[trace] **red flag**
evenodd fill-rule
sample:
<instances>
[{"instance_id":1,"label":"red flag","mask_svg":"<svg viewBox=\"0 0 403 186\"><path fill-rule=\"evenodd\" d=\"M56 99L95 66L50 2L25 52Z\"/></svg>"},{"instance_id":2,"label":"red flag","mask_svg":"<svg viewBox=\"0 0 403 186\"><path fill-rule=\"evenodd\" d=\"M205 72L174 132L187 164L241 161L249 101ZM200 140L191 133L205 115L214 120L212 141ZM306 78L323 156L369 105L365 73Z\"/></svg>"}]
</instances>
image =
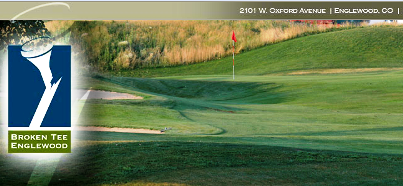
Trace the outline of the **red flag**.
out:
<instances>
[{"instance_id":1,"label":"red flag","mask_svg":"<svg viewBox=\"0 0 403 186\"><path fill-rule=\"evenodd\" d=\"M233 42L237 42L234 31L233 30L232 39L233 40L235 41Z\"/></svg>"}]
</instances>

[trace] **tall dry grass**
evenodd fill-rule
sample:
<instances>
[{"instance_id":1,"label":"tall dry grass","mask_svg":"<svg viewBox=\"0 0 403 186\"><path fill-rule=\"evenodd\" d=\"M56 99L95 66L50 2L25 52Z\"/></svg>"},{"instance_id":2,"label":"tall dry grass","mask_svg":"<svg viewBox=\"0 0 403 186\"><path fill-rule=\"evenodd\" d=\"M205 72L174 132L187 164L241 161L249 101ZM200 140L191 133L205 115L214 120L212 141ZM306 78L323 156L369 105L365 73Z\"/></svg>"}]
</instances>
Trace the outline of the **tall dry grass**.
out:
<instances>
[{"instance_id":1,"label":"tall dry grass","mask_svg":"<svg viewBox=\"0 0 403 186\"><path fill-rule=\"evenodd\" d=\"M86 21L76 22L76 28L72 29L69 41L80 55L87 60L90 65L99 69L106 70L132 69L142 67L150 67L178 65L195 63L217 59L227 56L232 54L232 45L231 36L234 30L238 41L236 44L236 53L238 53L260 47L266 45L290 39L300 36L324 32L335 29L341 29L331 25L321 25L301 23L297 24L288 21L262 20L232 21L230 20L216 20L212 21ZM50 32L56 34L61 32L67 25L71 25L73 22L61 21L48 21L46 26Z\"/></svg>"},{"instance_id":2,"label":"tall dry grass","mask_svg":"<svg viewBox=\"0 0 403 186\"><path fill-rule=\"evenodd\" d=\"M376 23L369 26L374 27L391 27L389 26L393 27L400 26L403 24L396 22L378 22L380 23Z\"/></svg>"}]
</instances>

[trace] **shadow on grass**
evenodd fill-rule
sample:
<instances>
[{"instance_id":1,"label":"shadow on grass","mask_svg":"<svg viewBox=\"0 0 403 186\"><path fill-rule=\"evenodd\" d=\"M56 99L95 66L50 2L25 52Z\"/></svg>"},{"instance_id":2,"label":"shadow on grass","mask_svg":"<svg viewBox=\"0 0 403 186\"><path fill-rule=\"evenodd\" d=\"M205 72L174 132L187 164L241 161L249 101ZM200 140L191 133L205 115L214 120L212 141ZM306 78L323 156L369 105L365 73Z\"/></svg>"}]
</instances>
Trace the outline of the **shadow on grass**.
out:
<instances>
[{"instance_id":1,"label":"shadow on grass","mask_svg":"<svg viewBox=\"0 0 403 186\"><path fill-rule=\"evenodd\" d=\"M96 79L120 85L138 91L164 97L172 97L192 99L198 99L206 101L233 101L240 104L244 103L267 104L278 104L286 101L286 94L276 91L282 86L274 83L239 82L223 81L208 81L186 80L158 79L139 78L115 77L108 78L100 76L95 76ZM254 97L260 98L258 100Z\"/></svg>"},{"instance_id":2,"label":"shadow on grass","mask_svg":"<svg viewBox=\"0 0 403 186\"><path fill-rule=\"evenodd\" d=\"M7 155L5 151L0 157L0 185L8 186L12 186L27 185L28 181L30 178L32 172L36 164L36 160L23 159L14 155L8 154Z\"/></svg>"},{"instance_id":3,"label":"shadow on grass","mask_svg":"<svg viewBox=\"0 0 403 186\"><path fill-rule=\"evenodd\" d=\"M189 110L212 111L220 112L230 114L244 109L235 106L237 105L248 104L276 104L284 102L288 100L286 93L277 90L282 86L272 83L235 82L223 81L203 81L154 79L138 78L114 77L108 78L101 76L96 76L96 79L122 86L128 89L158 96L151 99L139 100L117 100L109 101L103 100L89 101L89 103L116 104L139 106L159 106L178 111L183 117L187 118L184 111ZM226 133L222 129L219 134Z\"/></svg>"},{"instance_id":4,"label":"shadow on grass","mask_svg":"<svg viewBox=\"0 0 403 186\"><path fill-rule=\"evenodd\" d=\"M290 135L297 136L295 135L306 136L341 136L356 135L361 133L362 132L394 132L403 131L403 127L383 127L381 128L372 128L368 129L352 130L345 130L333 131L313 132L307 132L287 133L283 133L263 134L256 134L259 135L278 136Z\"/></svg>"},{"instance_id":5,"label":"shadow on grass","mask_svg":"<svg viewBox=\"0 0 403 186\"><path fill-rule=\"evenodd\" d=\"M208 171L212 168L248 168L257 171L261 169L276 169L280 166L286 166L290 167L283 172L295 171L295 173L304 169L304 165L325 165L329 163L336 163L341 167L345 167L347 171L354 171L356 167L352 166L344 166L348 163L357 163L368 166L375 165L383 165L377 170L369 170L372 171L377 171L379 177L388 177L387 172L396 171L396 165L403 165L403 161L401 156L389 155L380 155L332 151L307 150L291 148L256 145L241 145L221 143L185 142L166 141L144 142L111 142L100 141L89 146L81 147L74 150L75 158L67 161L68 156L63 157L51 181L51 185L76 185L103 184L126 183L141 180L151 176L168 174L174 171L183 171L190 175L194 171L202 169ZM304 172L300 177L310 177L311 172ZM319 182L323 181L321 177L314 177L314 181ZM263 180L271 175L261 175ZM164 182L164 178L160 178L157 182ZM296 170L292 170L294 166L300 166ZM216 180L220 180L220 177L215 177Z\"/></svg>"}]
</instances>

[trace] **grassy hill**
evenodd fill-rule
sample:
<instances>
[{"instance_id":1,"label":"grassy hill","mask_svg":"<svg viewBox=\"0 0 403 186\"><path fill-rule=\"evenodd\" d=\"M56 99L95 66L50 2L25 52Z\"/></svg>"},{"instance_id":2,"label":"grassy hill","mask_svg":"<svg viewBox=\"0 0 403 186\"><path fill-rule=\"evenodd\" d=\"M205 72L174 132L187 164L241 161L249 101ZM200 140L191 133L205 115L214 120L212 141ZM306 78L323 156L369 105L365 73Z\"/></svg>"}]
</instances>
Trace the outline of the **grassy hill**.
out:
<instances>
[{"instance_id":1,"label":"grassy hill","mask_svg":"<svg viewBox=\"0 0 403 186\"><path fill-rule=\"evenodd\" d=\"M86 182L108 185L117 183L123 186L136 185L246 185L250 184L263 185L398 185L403 181L400 169L403 163L402 156L403 152L402 127L403 112L401 108L403 97L403 71L333 74L245 76L240 74L234 82L230 75L199 75L156 78L111 77L98 79L102 85L109 84L107 89L112 90L146 94L151 96L143 100L92 100L87 102L82 114L87 117L84 124L97 126L160 129L164 127L173 127L170 131L162 135L132 134L88 132L81 135L80 142L89 146L84 149L75 149L80 154L75 161L61 164L52 182L56 184L73 177L76 182L85 181L86 177L80 176L80 172L66 171L65 167L82 167L83 173L91 169L93 179ZM92 159L87 159L84 152L98 155Z\"/></svg>"},{"instance_id":2,"label":"grassy hill","mask_svg":"<svg viewBox=\"0 0 403 186\"><path fill-rule=\"evenodd\" d=\"M267 46L237 55L236 54L235 63L236 74L241 75L262 75L276 73L284 73L302 70L318 69L339 68L362 68L391 67L403 67L403 55L402 51L403 43L403 27L385 27L367 27L326 33L299 38ZM230 75L232 72L232 56L221 59L207 62L199 64L187 65L165 68L150 68L121 72L120 74L124 76L147 77L167 76L190 75Z\"/></svg>"},{"instance_id":3,"label":"grassy hill","mask_svg":"<svg viewBox=\"0 0 403 186\"><path fill-rule=\"evenodd\" d=\"M46 22L46 27L50 30L53 35L57 35L71 26L73 28L68 42L74 45L74 54L81 60L85 59L85 62L95 69L103 71L117 71L123 69L135 69L145 67L161 67L196 63L208 61L232 55L232 46L231 35L234 30L238 39L236 51L238 53L254 49L269 44L275 43L302 36L337 30L349 29L355 27L347 24L339 27L332 25L307 24L305 23L295 24L289 21L277 20L211 20L183 21L179 20L177 21L50 21Z\"/></svg>"},{"instance_id":4,"label":"grassy hill","mask_svg":"<svg viewBox=\"0 0 403 186\"><path fill-rule=\"evenodd\" d=\"M164 68L154 68L122 72L123 76L157 76L160 78L109 77L98 77L98 81L93 88L101 87L96 85L107 82L113 84L106 89L127 92L131 91L149 95L146 100L126 101L91 101L85 114L89 116L86 125L92 125L114 127L142 127L151 128L174 127L170 134L215 135L221 141L232 142L237 137L248 137L247 141L254 144L289 146L293 147L297 144L309 148L390 153L403 153L395 142L397 136L401 134L400 121L402 117L402 71L388 71L388 67L403 67L402 54L399 47L403 44L403 27L367 27L344 31L321 34L290 40L237 55L236 80L232 81L232 59L228 58L199 64ZM339 69L343 68L358 69L380 67L386 70L362 73L355 72L351 73L296 75L289 75L288 73L302 70L321 69ZM380 149L372 148L378 145L385 147ZM351 140L357 141L353 144L348 144Z\"/></svg>"}]
</instances>

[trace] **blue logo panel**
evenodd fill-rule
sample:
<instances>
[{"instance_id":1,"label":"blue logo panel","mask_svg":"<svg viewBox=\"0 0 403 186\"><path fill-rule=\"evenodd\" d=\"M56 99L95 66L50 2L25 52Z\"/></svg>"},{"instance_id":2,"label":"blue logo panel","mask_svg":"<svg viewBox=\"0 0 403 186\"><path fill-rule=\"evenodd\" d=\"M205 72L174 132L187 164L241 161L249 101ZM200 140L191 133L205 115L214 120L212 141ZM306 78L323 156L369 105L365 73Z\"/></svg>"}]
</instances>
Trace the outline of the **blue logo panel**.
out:
<instances>
[{"instance_id":1,"label":"blue logo panel","mask_svg":"<svg viewBox=\"0 0 403 186\"><path fill-rule=\"evenodd\" d=\"M37 67L26 58L21 55L22 46L8 46L8 61L9 59L8 70L8 127L29 127L44 93L46 88L40 72ZM41 127L71 127L71 46L55 46L52 48L49 65L53 78L51 82L52 86L61 78L60 82L58 86L44 118L42 119Z\"/></svg>"}]
</instances>

